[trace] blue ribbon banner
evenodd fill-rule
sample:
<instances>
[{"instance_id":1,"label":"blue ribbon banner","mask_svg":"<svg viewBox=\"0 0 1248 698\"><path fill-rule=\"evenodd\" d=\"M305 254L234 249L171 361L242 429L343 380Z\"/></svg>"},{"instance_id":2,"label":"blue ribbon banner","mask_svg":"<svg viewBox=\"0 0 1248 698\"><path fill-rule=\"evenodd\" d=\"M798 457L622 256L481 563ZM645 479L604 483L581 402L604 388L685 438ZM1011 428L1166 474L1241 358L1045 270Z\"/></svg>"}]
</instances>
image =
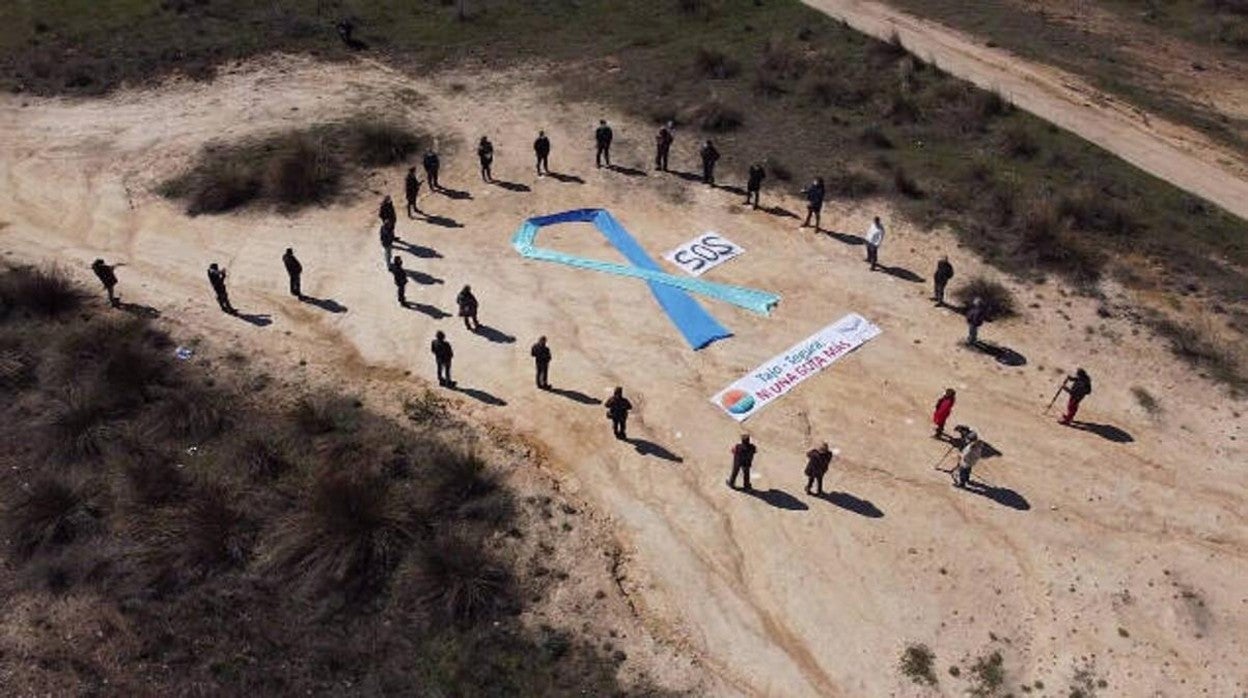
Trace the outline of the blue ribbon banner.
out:
<instances>
[{"instance_id":1,"label":"blue ribbon banner","mask_svg":"<svg viewBox=\"0 0 1248 698\"><path fill-rule=\"evenodd\" d=\"M700 349L717 340L731 336L731 332L718 323L689 293L696 293L723 301L765 316L780 299L776 294L738 286L717 283L666 273L616 219L603 209L579 209L561 213L531 218L524 223L513 238L513 246L523 257L645 280L660 305L692 348ZM632 266L577 256L533 245L538 232L544 226L575 222L592 223L617 250L630 262Z\"/></svg>"}]
</instances>

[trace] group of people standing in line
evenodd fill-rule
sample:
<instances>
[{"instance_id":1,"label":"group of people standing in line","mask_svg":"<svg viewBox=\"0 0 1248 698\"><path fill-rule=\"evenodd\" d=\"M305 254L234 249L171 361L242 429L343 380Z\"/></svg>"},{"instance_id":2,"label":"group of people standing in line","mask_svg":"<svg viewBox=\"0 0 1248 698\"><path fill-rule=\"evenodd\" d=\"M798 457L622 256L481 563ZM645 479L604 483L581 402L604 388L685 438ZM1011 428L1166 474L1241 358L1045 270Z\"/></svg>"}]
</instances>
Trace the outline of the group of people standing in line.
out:
<instances>
[{"instance_id":1,"label":"group of people standing in line","mask_svg":"<svg viewBox=\"0 0 1248 698\"><path fill-rule=\"evenodd\" d=\"M956 403L956 391L950 388L938 399L933 410L934 438L948 441L961 451L957 467L950 470L956 486L967 487L973 468L983 455L985 444L973 429L959 425L957 440L943 431ZM392 276L400 306L408 307L405 290L410 275L392 249L397 241L397 215L391 196L385 196L378 210L384 265ZM824 494L823 481L835 454L826 442L806 452L806 493L818 496ZM750 472L758 449L747 434L732 449L732 472L727 484L735 489L740 477L744 491L752 490ZM450 388L458 386L451 376L454 349L443 331L437 331L431 343L439 386ZM627 420L634 405L624 396L622 387L616 387L604 404L615 438L627 441ZM1069 393L1068 407L1060 423L1070 425L1082 401L1091 391L1091 379L1082 367L1064 381L1060 390ZM814 225L815 232L821 232L821 213L827 191L822 177L817 177L802 192L807 204L806 217L799 229ZM533 344L529 353L534 362L536 388L552 390L548 374L553 355L544 335ZM479 302L467 284L455 297L459 313L467 330L477 332L482 327L478 319ZM236 315L227 291L227 270L213 262L206 272L221 311ZM879 268L879 252L885 236L885 228L877 215L865 235L866 261L873 271ZM615 133L603 119L594 132L596 166L611 168L610 152ZM655 137L655 170L667 172L674 137L671 123L660 127ZM974 298L965 312L969 346L978 344L978 330L989 314L982 298ZM115 291L118 280L114 269L122 264L109 265L97 258L90 267L105 288L111 306L121 306ZM945 305L945 290L955 271L946 256L940 257L933 276L933 299L939 307ZM302 265L290 247L281 255L292 296L305 301L301 286ZM748 168L745 204L757 209L766 169L757 161ZM703 182L715 187L715 167L721 156L709 138L699 149ZM422 214L418 202L422 183L412 166L403 180L408 217ZM541 130L533 144L537 176L550 174L551 141ZM493 182L494 145L483 135L476 148L483 182ZM424 153L421 163L431 192L444 191L439 183L440 157L431 148Z\"/></svg>"}]
</instances>

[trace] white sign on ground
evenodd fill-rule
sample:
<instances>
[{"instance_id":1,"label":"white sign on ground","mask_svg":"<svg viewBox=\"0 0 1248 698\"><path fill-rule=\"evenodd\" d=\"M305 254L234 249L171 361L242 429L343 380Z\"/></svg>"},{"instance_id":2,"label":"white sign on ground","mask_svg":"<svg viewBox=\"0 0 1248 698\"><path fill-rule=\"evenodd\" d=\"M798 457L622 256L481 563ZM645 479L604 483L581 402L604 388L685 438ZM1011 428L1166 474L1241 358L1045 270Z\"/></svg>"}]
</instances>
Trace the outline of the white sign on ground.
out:
<instances>
[{"instance_id":1,"label":"white sign on ground","mask_svg":"<svg viewBox=\"0 0 1248 698\"><path fill-rule=\"evenodd\" d=\"M791 390L799 383L821 371L843 356L881 333L881 329L858 314L851 313L766 362L713 397L711 401L720 407L738 422L743 421L768 404Z\"/></svg>"},{"instance_id":2,"label":"white sign on ground","mask_svg":"<svg viewBox=\"0 0 1248 698\"><path fill-rule=\"evenodd\" d=\"M744 253L744 249L715 232L708 232L683 244L665 255L665 258L690 275L699 276L718 265Z\"/></svg>"}]
</instances>

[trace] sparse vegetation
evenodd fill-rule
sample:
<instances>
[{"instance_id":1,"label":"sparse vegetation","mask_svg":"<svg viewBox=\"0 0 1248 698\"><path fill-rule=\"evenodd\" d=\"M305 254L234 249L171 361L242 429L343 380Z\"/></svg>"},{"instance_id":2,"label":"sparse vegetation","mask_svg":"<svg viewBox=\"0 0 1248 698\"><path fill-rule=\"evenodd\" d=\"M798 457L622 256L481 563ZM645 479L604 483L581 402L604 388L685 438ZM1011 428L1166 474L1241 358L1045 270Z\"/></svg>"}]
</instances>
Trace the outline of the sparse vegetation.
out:
<instances>
[{"instance_id":1,"label":"sparse vegetation","mask_svg":"<svg viewBox=\"0 0 1248 698\"><path fill-rule=\"evenodd\" d=\"M349 397L315 391L282 408L271 391L260 399L248 390L247 366L231 365L226 381L204 361L169 361L172 341L155 327L80 298L81 292L58 277L0 268L0 288L20 287L29 278L55 278L58 292L78 299L72 323L44 313L0 313L0 357L21 380L5 378L0 431L0 565L0 670L7 692L23 695L114 693L312 694L350 692L404 693L414 686L431 695L656 695L643 682L628 690L616 682L617 658L600 654L602 642L560 629L528 630L516 616L559 575L541 583L517 573L538 552L548 567L553 549L523 523L509 491L489 464L455 444L388 421ZM514 544L498 546L504 536L535 540L522 561ZM443 427L453 424L443 405L434 408Z\"/></svg>"},{"instance_id":2,"label":"sparse vegetation","mask_svg":"<svg viewBox=\"0 0 1248 698\"><path fill-rule=\"evenodd\" d=\"M977 658L969 670L970 680L969 694L978 698L986 698L999 695L1002 688L1005 684L1005 675L1003 658L999 651L994 651L989 654Z\"/></svg>"},{"instance_id":3,"label":"sparse vegetation","mask_svg":"<svg viewBox=\"0 0 1248 698\"><path fill-rule=\"evenodd\" d=\"M213 144L206 147L188 171L162 184L158 190L165 196L185 201L190 215L221 213L257 203L270 203L287 211L309 205L323 205L350 191L349 175L359 169L386 166L404 161L425 144L423 137L404 126L369 116L358 116L342 122L277 133L232 144Z\"/></svg>"},{"instance_id":4,"label":"sparse vegetation","mask_svg":"<svg viewBox=\"0 0 1248 698\"><path fill-rule=\"evenodd\" d=\"M1161 407L1154 396L1147 390L1141 386L1133 386L1130 391L1142 409L1143 409L1150 415L1158 415L1161 411Z\"/></svg>"},{"instance_id":5,"label":"sparse vegetation","mask_svg":"<svg viewBox=\"0 0 1248 698\"><path fill-rule=\"evenodd\" d=\"M915 684L934 686L937 682L934 665L935 655L927 645L919 643L906 646L898 665L903 675L911 679Z\"/></svg>"},{"instance_id":6,"label":"sparse vegetation","mask_svg":"<svg viewBox=\"0 0 1248 698\"><path fill-rule=\"evenodd\" d=\"M956 288L953 293L954 298L965 307L969 307L974 298L980 298L986 306L989 320L1007 319L1016 315L1016 303L1012 292L1001 283L982 276L975 276Z\"/></svg>"}]
</instances>

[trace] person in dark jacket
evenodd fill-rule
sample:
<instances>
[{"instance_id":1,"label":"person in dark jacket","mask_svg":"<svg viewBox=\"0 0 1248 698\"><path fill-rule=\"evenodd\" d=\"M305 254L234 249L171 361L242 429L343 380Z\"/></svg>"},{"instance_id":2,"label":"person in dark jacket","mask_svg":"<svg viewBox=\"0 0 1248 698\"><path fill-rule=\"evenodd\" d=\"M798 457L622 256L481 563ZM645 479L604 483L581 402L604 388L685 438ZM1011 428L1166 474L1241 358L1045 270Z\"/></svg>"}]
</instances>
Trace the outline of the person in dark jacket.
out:
<instances>
[{"instance_id":1,"label":"person in dark jacket","mask_svg":"<svg viewBox=\"0 0 1248 698\"><path fill-rule=\"evenodd\" d=\"M748 173L745 204L752 205L755 210L759 208L759 200L761 189L761 185L766 175L764 167L760 163L756 163L750 166Z\"/></svg>"},{"instance_id":2,"label":"person in dark jacket","mask_svg":"<svg viewBox=\"0 0 1248 698\"><path fill-rule=\"evenodd\" d=\"M667 172L668 167L668 156L674 139L670 123L659 128L655 138L656 146L655 170Z\"/></svg>"},{"instance_id":3,"label":"person in dark jacket","mask_svg":"<svg viewBox=\"0 0 1248 698\"><path fill-rule=\"evenodd\" d=\"M397 214L391 197L386 195L379 207L378 214L379 218L383 224L387 224L394 226L397 222Z\"/></svg>"},{"instance_id":4,"label":"person in dark jacket","mask_svg":"<svg viewBox=\"0 0 1248 698\"><path fill-rule=\"evenodd\" d=\"M396 257L389 264L389 269L396 287L398 303L402 307L407 307L407 303L405 295L405 291L408 280L408 276L406 271L403 266L401 257Z\"/></svg>"},{"instance_id":5,"label":"person in dark jacket","mask_svg":"<svg viewBox=\"0 0 1248 698\"><path fill-rule=\"evenodd\" d=\"M481 174L483 181L489 183L493 181L491 169L494 156L494 149L492 144L487 137L482 136L479 143L477 151L480 163Z\"/></svg>"},{"instance_id":6,"label":"person in dark jacket","mask_svg":"<svg viewBox=\"0 0 1248 698\"><path fill-rule=\"evenodd\" d=\"M823 178L819 177L814 180L810 186L802 191L805 196L807 201L807 214L804 222L799 228L810 226L812 216L814 220L815 232L820 232L821 218L821 210L823 205L826 192L825 186Z\"/></svg>"},{"instance_id":7,"label":"person in dark jacket","mask_svg":"<svg viewBox=\"0 0 1248 698\"><path fill-rule=\"evenodd\" d=\"M223 312L233 315L237 313L236 309L230 303L226 286L226 281L227 273L225 269L219 268L216 262L210 264L207 271L207 275L216 297L219 306Z\"/></svg>"},{"instance_id":8,"label":"person in dark jacket","mask_svg":"<svg viewBox=\"0 0 1248 698\"><path fill-rule=\"evenodd\" d=\"M807 463L803 472L808 478L805 490L807 494L823 495L823 479L834 456L826 442L818 447L807 452Z\"/></svg>"},{"instance_id":9,"label":"person in dark jacket","mask_svg":"<svg viewBox=\"0 0 1248 698\"><path fill-rule=\"evenodd\" d=\"M442 331L438 331L431 343L431 352L435 358L438 382L440 386L453 388L457 385L452 379L451 374L453 355L453 348Z\"/></svg>"},{"instance_id":10,"label":"person in dark jacket","mask_svg":"<svg viewBox=\"0 0 1248 698\"><path fill-rule=\"evenodd\" d=\"M948 283L954 276L954 270L947 256L942 256L938 262L933 276L934 288L934 299L938 306L945 306L944 300L945 290Z\"/></svg>"},{"instance_id":11,"label":"person in dark jacket","mask_svg":"<svg viewBox=\"0 0 1248 698\"><path fill-rule=\"evenodd\" d=\"M716 164L720 156L712 141L707 139L700 150L700 155L702 164L703 178L703 182L712 186L715 186L714 169Z\"/></svg>"},{"instance_id":12,"label":"person in dark jacket","mask_svg":"<svg viewBox=\"0 0 1248 698\"><path fill-rule=\"evenodd\" d=\"M1064 425L1069 425L1077 414L1081 401L1092 392L1092 384L1090 376L1083 368L1078 368L1075 374L1067 377L1062 387L1069 395L1066 413L1059 421Z\"/></svg>"},{"instance_id":13,"label":"person in dark jacket","mask_svg":"<svg viewBox=\"0 0 1248 698\"><path fill-rule=\"evenodd\" d=\"M302 301L304 297L301 291L301 281L302 265L295 255L292 248L286 248L285 252L282 256L282 260L289 277L289 286L291 294Z\"/></svg>"},{"instance_id":14,"label":"person in dark jacket","mask_svg":"<svg viewBox=\"0 0 1248 698\"><path fill-rule=\"evenodd\" d=\"M383 259L385 264L389 267L392 257L393 246L396 240L395 227L393 223L389 222L383 222L379 229L379 237L380 243L383 248Z\"/></svg>"},{"instance_id":15,"label":"person in dark jacket","mask_svg":"<svg viewBox=\"0 0 1248 698\"><path fill-rule=\"evenodd\" d=\"M614 437L622 441L627 439L626 427L629 413L633 407L631 403L623 394L622 387L616 387L612 395L605 403L608 418L611 419Z\"/></svg>"},{"instance_id":16,"label":"person in dark jacket","mask_svg":"<svg viewBox=\"0 0 1248 698\"><path fill-rule=\"evenodd\" d=\"M423 167L426 173L426 180L428 183L431 191L440 192L441 188L439 183L438 176L440 165L440 159L436 152L429 148L425 154L422 161Z\"/></svg>"},{"instance_id":17,"label":"person in dark jacket","mask_svg":"<svg viewBox=\"0 0 1248 698\"><path fill-rule=\"evenodd\" d=\"M95 259L91 266L92 270L105 288L109 303L112 307L116 308L120 306L120 302L115 293L115 287L118 281L115 271L116 267L121 265L109 265L105 263L103 259Z\"/></svg>"},{"instance_id":18,"label":"person in dark jacket","mask_svg":"<svg viewBox=\"0 0 1248 698\"><path fill-rule=\"evenodd\" d=\"M480 326L477 316L478 308L478 302L471 290L470 286L465 285L458 294L456 299L460 316L463 320L466 328L472 331L476 331Z\"/></svg>"},{"instance_id":19,"label":"person in dark jacket","mask_svg":"<svg viewBox=\"0 0 1248 698\"><path fill-rule=\"evenodd\" d=\"M978 346L978 334L979 328L983 325L987 318L987 307L980 297L975 297L967 310L965 315L968 327L968 333L967 344L970 346Z\"/></svg>"},{"instance_id":20,"label":"person in dark jacket","mask_svg":"<svg viewBox=\"0 0 1248 698\"><path fill-rule=\"evenodd\" d=\"M418 199L421 183L417 176L415 167L410 167L405 178L405 194L407 206L407 215L411 218L415 214L421 213L418 204Z\"/></svg>"},{"instance_id":21,"label":"person in dark jacket","mask_svg":"<svg viewBox=\"0 0 1248 698\"><path fill-rule=\"evenodd\" d=\"M542 176L550 173L548 160L551 150L551 143L544 131L539 131L539 135L534 142L534 150L536 158L536 167L538 176Z\"/></svg>"},{"instance_id":22,"label":"person in dark jacket","mask_svg":"<svg viewBox=\"0 0 1248 698\"><path fill-rule=\"evenodd\" d=\"M730 488L736 489L736 483L739 473L743 476L742 488L747 491L751 491L752 487L750 479L750 472L757 449L751 442L749 435L741 435L739 443L732 448L732 469L730 478L728 482Z\"/></svg>"},{"instance_id":23,"label":"person in dark jacket","mask_svg":"<svg viewBox=\"0 0 1248 698\"><path fill-rule=\"evenodd\" d=\"M595 131L596 155L596 163L599 168L603 167L604 161L607 168L611 168L610 157L610 149L613 139L613 132L605 120L600 120L599 126Z\"/></svg>"},{"instance_id":24,"label":"person in dark jacket","mask_svg":"<svg viewBox=\"0 0 1248 698\"><path fill-rule=\"evenodd\" d=\"M551 387L548 380L548 372L552 357L551 351L547 344L547 338L542 335L532 347L530 353L535 362L536 374L536 386L540 389L549 390Z\"/></svg>"}]
</instances>

